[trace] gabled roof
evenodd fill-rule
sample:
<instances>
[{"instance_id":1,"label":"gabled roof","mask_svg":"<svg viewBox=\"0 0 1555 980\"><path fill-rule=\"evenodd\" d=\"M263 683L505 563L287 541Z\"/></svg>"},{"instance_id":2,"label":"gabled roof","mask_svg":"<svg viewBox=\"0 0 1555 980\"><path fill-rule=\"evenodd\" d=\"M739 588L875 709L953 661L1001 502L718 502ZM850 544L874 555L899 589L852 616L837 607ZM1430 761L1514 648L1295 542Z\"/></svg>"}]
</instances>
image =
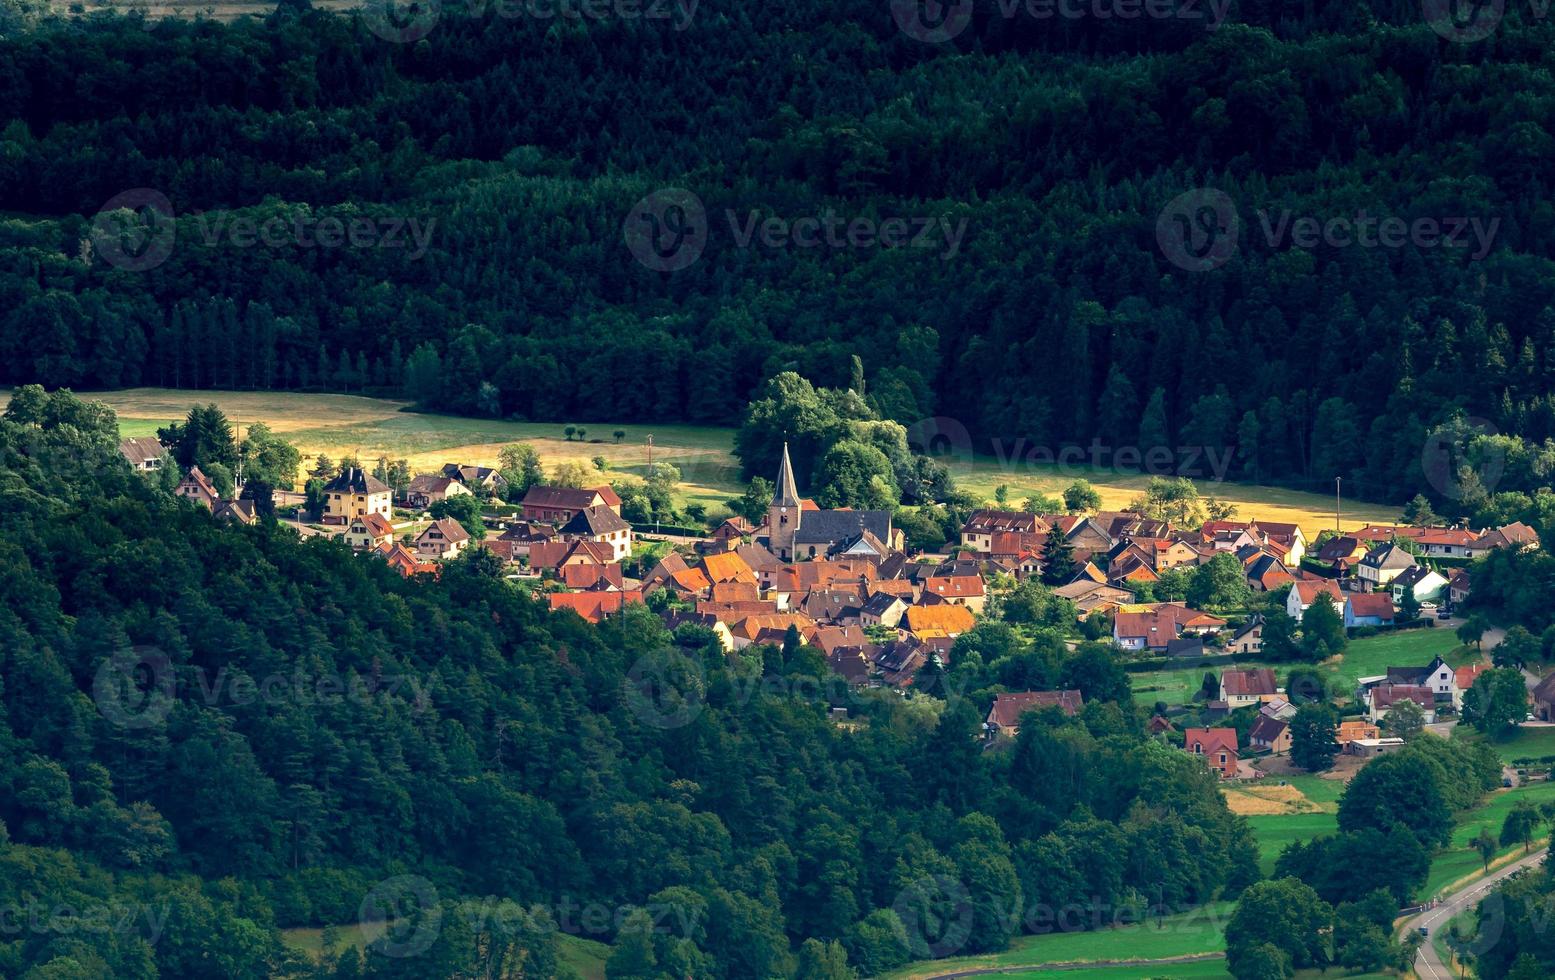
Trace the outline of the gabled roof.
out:
<instances>
[{"instance_id":1,"label":"gabled roof","mask_svg":"<svg viewBox=\"0 0 1555 980\"><path fill-rule=\"evenodd\" d=\"M904 615L908 629L914 633L926 630L941 630L948 634L959 634L971 629L975 624L975 617L965 606L947 603L933 606L915 605L909 606Z\"/></svg>"},{"instance_id":2,"label":"gabled roof","mask_svg":"<svg viewBox=\"0 0 1555 980\"><path fill-rule=\"evenodd\" d=\"M1063 690L1059 691L1037 691L997 694L987 717L987 722L1002 727L1017 727L1021 716L1028 711L1040 710L1047 707L1058 707L1067 715L1074 716L1083 707L1083 698L1080 690Z\"/></svg>"},{"instance_id":3,"label":"gabled roof","mask_svg":"<svg viewBox=\"0 0 1555 980\"><path fill-rule=\"evenodd\" d=\"M442 518L431 523L416 537L418 542L427 538L434 529L441 533L443 540L451 544L467 541L470 537L469 533L455 520L451 518Z\"/></svg>"},{"instance_id":4,"label":"gabled roof","mask_svg":"<svg viewBox=\"0 0 1555 980\"><path fill-rule=\"evenodd\" d=\"M570 609L591 623L601 623L606 617L623 609L626 604L642 602L640 592L634 591L551 593L547 596L551 610Z\"/></svg>"},{"instance_id":5,"label":"gabled roof","mask_svg":"<svg viewBox=\"0 0 1555 980\"><path fill-rule=\"evenodd\" d=\"M351 528L361 524L366 533L375 538L393 535L394 528L391 522L378 513L375 512L355 517L351 522Z\"/></svg>"},{"instance_id":6,"label":"gabled roof","mask_svg":"<svg viewBox=\"0 0 1555 980\"><path fill-rule=\"evenodd\" d=\"M1295 581L1292 585L1292 591L1296 594L1301 605L1306 606L1311 604L1319 594L1327 594L1332 597L1336 607L1342 607L1345 598L1336 581L1325 579L1305 579Z\"/></svg>"},{"instance_id":7,"label":"gabled roof","mask_svg":"<svg viewBox=\"0 0 1555 980\"><path fill-rule=\"evenodd\" d=\"M707 555L702 558L702 567L709 580L713 582L733 581L755 583L756 575L750 566L738 551Z\"/></svg>"},{"instance_id":8,"label":"gabled roof","mask_svg":"<svg viewBox=\"0 0 1555 980\"><path fill-rule=\"evenodd\" d=\"M159 459L167 455L167 451L155 437L132 437L121 441L118 446L118 450L132 465L142 466L154 459Z\"/></svg>"},{"instance_id":9,"label":"gabled roof","mask_svg":"<svg viewBox=\"0 0 1555 980\"><path fill-rule=\"evenodd\" d=\"M324 488L325 492L334 493L373 494L391 492L391 488L362 469L353 467L343 472L327 483Z\"/></svg>"},{"instance_id":10,"label":"gabled roof","mask_svg":"<svg viewBox=\"0 0 1555 980\"><path fill-rule=\"evenodd\" d=\"M458 481L446 476L426 475L418 475L413 477L407 486L407 492L432 494L437 493L446 493L449 487Z\"/></svg>"},{"instance_id":11,"label":"gabled roof","mask_svg":"<svg viewBox=\"0 0 1555 980\"><path fill-rule=\"evenodd\" d=\"M1252 742L1271 745L1287 730L1288 724L1284 721L1261 713L1250 731L1249 738Z\"/></svg>"},{"instance_id":12,"label":"gabled roof","mask_svg":"<svg viewBox=\"0 0 1555 980\"><path fill-rule=\"evenodd\" d=\"M536 485L529 488L521 502L522 506L528 506L556 509L580 510L600 503L610 507L619 506L619 499L608 485L590 488L580 488Z\"/></svg>"},{"instance_id":13,"label":"gabled roof","mask_svg":"<svg viewBox=\"0 0 1555 980\"><path fill-rule=\"evenodd\" d=\"M977 598L985 595L983 579L977 575L955 575L953 576L936 576L926 579L924 583L924 591L947 598Z\"/></svg>"},{"instance_id":14,"label":"gabled roof","mask_svg":"<svg viewBox=\"0 0 1555 980\"><path fill-rule=\"evenodd\" d=\"M1394 619L1395 610L1391 593L1383 591L1372 593L1351 593L1347 600L1350 612L1352 618L1369 617L1378 617L1385 622Z\"/></svg>"},{"instance_id":15,"label":"gabled roof","mask_svg":"<svg viewBox=\"0 0 1555 980\"><path fill-rule=\"evenodd\" d=\"M212 498L219 498L214 486L198 466L192 466L181 482L186 483L191 482L195 484L206 494Z\"/></svg>"},{"instance_id":16,"label":"gabled roof","mask_svg":"<svg viewBox=\"0 0 1555 980\"><path fill-rule=\"evenodd\" d=\"M1389 543L1378 546L1371 551L1361 560L1360 564L1369 568L1380 569L1403 569L1415 564L1415 557L1396 544Z\"/></svg>"},{"instance_id":17,"label":"gabled roof","mask_svg":"<svg viewBox=\"0 0 1555 980\"><path fill-rule=\"evenodd\" d=\"M1319 548L1316 556L1319 560L1327 562L1352 558L1363 549L1362 541L1351 535L1341 535L1329 539Z\"/></svg>"},{"instance_id":18,"label":"gabled roof","mask_svg":"<svg viewBox=\"0 0 1555 980\"><path fill-rule=\"evenodd\" d=\"M564 535L583 535L594 537L629 529L630 525L606 505L596 505L583 508L573 515L559 531Z\"/></svg>"},{"instance_id":19,"label":"gabled roof","mask_svg":"<svg viewBox=\"0 0 1555 980\"><path fill-rule=\"evenodd\" d=\"M981 533L985 534L1008 533L1044 533L1049 526L1038 515L1030 513L984 509L973 511L962 527L962 533Z\"/></svg>"},{"instance_id":20,"label":"gabled roof","mask_svg":"<svg viewBox=\"0 0 1555 980\"><path fill-rule=\"evenodd\" d=\"M1223 749L1234 754L1238 751L1237 744L1237 734L1235 728L1189 728L1184 730L1185 742L1184 749L1190 753L1194 752L1196 745L1200 748L1203 754L1208 755Z\"/></svg>"},{"instance_id":21,"label":"gabled roof","mask_svg":"<svg viewBox=\"0 0 1555 980\"><path fill-rule=\"evenodd\" d=\"M904 603L903 598L884 592L876 592L867 600L861 608L862 614L879 616L885 614L898 604Z\"/></svg>"},{"instance_id":22,"label":"gabled roof","mask_svg":"<svg viewBox=\"0 0 1555 980\"><path fill-rule=\"evenodd\" d=\"M1425 686L1405 684L1386 684L1373 689L1371 693L1371 702L1374 709L1386 708L1404 700L1412 700L1423 708L1432 709L1435 704L1435 696L1431 689Z\"/></svg>"},{"instance_id":23,"label":"gabled roof","mask_svg":"<svg viewBox=\"0 0 1555 980\"><path fill-rule=\"evenodd\" d=\"M1455 683L1459 690L1465 691L1474 686L1479 676L1487 670L1491 669L1489 664L1477 663L1457 668L1454 673Z\"/></svg>"},{"instance_id":24,"label":"gabled roof","mask_svg":"<svg viewBox=\"0 0 1555 980\"><path fill-rule=\"evenodd\" d=\"M1278 693L1276 676L1273 668L1254 668L1229 670L1224 671L1221 678L1221 684L1225 695L1249 697L1274 695Z\"/></svg>"},{"instance_id":25,"label":"gabled roof","mask_svg":"<svg viewBox=\"0 0 1555 980\"><path fill-rule=\"evenodd\" d=\"M848 540L865 530L881 541L889 540L892 516L890 512L882 510L818 510L804 513L794 535L794 544L824 544L829 546L837 542Z\"/></svg>"}]
</instances>

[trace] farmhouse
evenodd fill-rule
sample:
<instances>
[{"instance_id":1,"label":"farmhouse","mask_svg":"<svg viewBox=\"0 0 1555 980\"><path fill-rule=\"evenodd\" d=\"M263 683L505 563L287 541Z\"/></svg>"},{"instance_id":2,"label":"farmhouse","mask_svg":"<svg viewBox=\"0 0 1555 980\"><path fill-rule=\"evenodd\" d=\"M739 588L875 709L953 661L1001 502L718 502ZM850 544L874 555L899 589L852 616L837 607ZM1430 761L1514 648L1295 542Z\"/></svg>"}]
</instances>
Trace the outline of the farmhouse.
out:
<instances>
[{"instance_id":1,"label":"farmhouse","mask_svg":"<svg viewBox=\"0 0 1555 980\"><path fill-rule=\"evenodd\" d=\"M461 482L446 476L419 475L411 479L404 494L407 505L416 509L425 509L436 503L457 495L468 495L472 492Z\"/></svg>"},{"instance_id":2,"label":"farmhouse","mask_svg":"<svg viewBox=\"0 0 1555 980\"><path fill-rule=\"evenodd\" d=\"M1218 700L1224 701L1231 710L1247 705L1258 704L1272 698L1278 694L1277 680L1273 668L1228 669L1221 674Z\"/></svg>"},{"instance_id":3,"label":"farmhouse","mask_svg":"<svg viewBox=\"0 0 1555 980\"><path fill-rule=\"evenodd\" d=\"M632 528L616 512L604 505L595 505L580 510L558 529L558 535L564 540L588 540L605 546L610 549L612 560L618 561L630 555L632 548Z\"/></svg>"},{"instance_id":4,"label":"farmhouse","mask_svg":"<svg viewBox=\"0 0 1555 980\"><path fill-rule=\"evenodd\" d=\"M1262 714L1254 724L1249 735L1249 742L1252 747L1264 750L1277 755L1290 751L1292 739L1288 723L1284 720Z\"/></svg>"}]
</instances>

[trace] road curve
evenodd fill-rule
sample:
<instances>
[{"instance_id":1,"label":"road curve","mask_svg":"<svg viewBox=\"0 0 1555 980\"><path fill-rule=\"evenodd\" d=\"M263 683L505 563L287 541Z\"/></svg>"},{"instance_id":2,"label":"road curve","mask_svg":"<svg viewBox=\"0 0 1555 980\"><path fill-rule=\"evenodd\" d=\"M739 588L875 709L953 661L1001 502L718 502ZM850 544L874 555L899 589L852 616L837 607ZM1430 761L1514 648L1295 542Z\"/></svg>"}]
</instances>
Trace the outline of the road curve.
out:
<instances>
[{"instance_id":1,"label":"road curve","mask_svg":"<svg viewBox=\"0 0 1555 980\"><path fill-rule=\"evenodd\" d=\"M1439 928L1446 928L1451 919L1480 900L1490 889L1515 872L1536 865L1543 857L1548 848L1541 848L1499 869L1441 900L1440 904L1424 911L1404 923L1404 935L1415 932L1422 926L1428 928L1430 934L1420 948L1413 967L1420 980L1452 980L1454 975L1448 965L1442 962L1432 942Z\"/></svg>"}]
</instances>

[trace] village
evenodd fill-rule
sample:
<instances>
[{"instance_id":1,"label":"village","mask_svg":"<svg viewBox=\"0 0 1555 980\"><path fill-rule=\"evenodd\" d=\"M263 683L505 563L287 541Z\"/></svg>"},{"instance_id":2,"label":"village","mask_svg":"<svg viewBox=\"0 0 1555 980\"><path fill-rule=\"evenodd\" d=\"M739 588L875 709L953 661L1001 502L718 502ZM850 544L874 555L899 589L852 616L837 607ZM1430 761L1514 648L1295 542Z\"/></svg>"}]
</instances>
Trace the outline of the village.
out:
<instances>
[{"instance_id":1,"label":"village","mask_svg":"<svg viewBox=\"0 0 1555 980\"><path fill-rule=\"evenodd\" d=\"M400 493L359 467L346 468L326 483L316 529L388 564L402 576L436 575L441 564L477 547L500 559L512 581L596 625L637 603L654 610L672 631L686 624L707 629L730 656L753 645L782 645L791 632L822 652L831 670L851 686L910 692L926 665L936 678L953 665L956 640L990 616L1021 583L1042 583L1070 618L1071 649L1080 638L1109 640L1129 668L1139 702L1148 703L1153 675L1204 675L1204 683L1180 704L1157 701L1149 731L1203 760L1224 779L1259 779L1268 771L1252 760L1290 754L1290 720L1314 692L1287 690L1273 667L1239 665L1263 662L1266 614L1245 609L1196 610L1183 600L1150 600L1163 577L1234 560L1250 596L1284 593L1283 613L1302 625L1315 604L1329 608L1342 635L1451 626L1471 590L1467 563L1493 549L1540 546L1536 532L1521 522L1483 529L1375 524L1310 540L1296 523L1213 519L1188 529L1126 510L1052 515L984 508L969 513L957 544L938 553L911 553L889 510L823 509L799 491L785 446L766 517L760 524L732 516L701 537L658 535L628 523L612 486L532 485L510 506L506 479L493 468L449 461L438 473L413 475ZM1485 662L1450 667L1440 656L1357 678L1353 689L1323 693L1348 707L1333 736L1340 752L1366 759L1404 745L1388 719L1405 702L1424 726L1455 721ZM1026 713L1051 707L1073 715L1085 706L1080 689L1010 691L995 695L983 728L990 742L1014 738ZM180 478L176 492L224 519L247 525L257 520L252 500L224 499L197 466ZM434 517L428 512L459 498L487 507L489 531L478 538L452 516ZM145 437L123 440L121 452L137 470L153 471L169 463L159 442ZM1555 720L1554 676L1534 686L1531 719ZM1048 567L1054 550L1064 567Z\"/></svg>"}]
</instances>

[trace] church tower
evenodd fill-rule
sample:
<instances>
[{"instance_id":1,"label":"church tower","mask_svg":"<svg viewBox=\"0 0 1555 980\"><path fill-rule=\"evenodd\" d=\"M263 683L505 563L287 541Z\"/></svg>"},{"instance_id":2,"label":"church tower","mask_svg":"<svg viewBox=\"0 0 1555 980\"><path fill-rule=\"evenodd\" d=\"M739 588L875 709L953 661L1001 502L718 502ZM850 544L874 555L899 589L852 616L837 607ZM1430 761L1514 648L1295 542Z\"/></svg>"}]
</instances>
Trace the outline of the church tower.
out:
<instances>
[{"instance_id":1,"label":"church tower","mask_svg":"<svg viewBox=\"0 0 1555 980\"><path fill-rule=\"evenodd\" d=\"M793 559L794 550L793 546L794 536L800 524L802 511L793 474L787 444L785 440L780 468L768 517L770 550L781 560L788 561Z\"/></svg>"}]
</instances>

